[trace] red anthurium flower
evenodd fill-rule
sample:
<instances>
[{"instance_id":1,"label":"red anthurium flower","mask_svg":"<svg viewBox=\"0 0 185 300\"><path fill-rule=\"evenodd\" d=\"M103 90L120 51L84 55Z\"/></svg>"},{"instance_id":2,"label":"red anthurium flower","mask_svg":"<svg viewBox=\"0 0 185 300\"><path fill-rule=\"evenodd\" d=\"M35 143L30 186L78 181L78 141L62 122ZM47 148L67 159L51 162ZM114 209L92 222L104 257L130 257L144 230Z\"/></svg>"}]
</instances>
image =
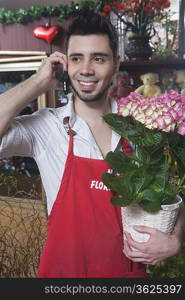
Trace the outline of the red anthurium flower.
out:
<instances>
[{"instance_id":1,"label":"red anthurium flower","mask_svg":"<svg viewBox=\"0 0 185 300\"><path fill-rule=\"evenodd\" d=\"M152 12L153 10L154 9L150 6L148 5L146 6L142 9L146 12Z\"/></svg>"},{"instance_id":2,"label":"red anthurium flower","mask_svg":"<svg viewBox=\"0 0 185 300\"><path fill-rule=\"evenodd\" d=\"M117 1L113 1L115 2L112 2L112 6L118 9L119 9L119 7L121 3Z\"/></svg>"},{"instance_id":3,"label":"red anthurium flower","mask_svg":"<svg viewBox=\"0 0 185 300\"><path fill-rule=\"evenodd\" d=\"M125 3L120 3L119 6L119 8L117 9L122 10L126 10L126 6Z\"/></svg>"},{"instance_id":4,"label":"red anthurium flower","mask_svg":"<svg viewBox=\"0 0 185 300\"><path fill-rule=\"evenodd\" d=\"M138 12L140 10L140 6L139 5L135 5L133 9L134 12Z\"/></svg>"},{"instance_id":5,"label":"red anthurium flower","mask_svg":"<svg viewBox=\"0 0 185 300\"><path fill-rule=\"evenodd\" d=\"M154 24L157 17L159 18L161 14L164 10L170 6L170 0L125 0L124 2L118 1L108 1L108 4L105 5L103 9L102 15L107 16L111 11L115 12L120 20L126 25L125 27L127 32L132 32L136 36L143 36L152 37L154 33Z\"/></svg>"},{"instance_id":6,"label":"red anthurium flower","mask_svg":"<svg viewBox=\"0 0 185 300\"><path fill-rule=\"evenodd\" d=\"M109 5L105 5L103 9L104 12L109 13L112 9L113 8Z\"/></svg>"},{"instance_id":7,"label":"red anthurium flower","mask_svg":"<svg viewBox=\"0 0 185 300\"><path fill-rule=\"evenodd\" d=\"M165 1L162 6L164 8L169 8L170 6L170 2L169 1Z\"/></svg>"},{"instance_id":8,"label":"red anthurium flower","mask_svg":"<svg viewBox=\"0 0 185 300\"><path fill-rule=\"evenodd\" d=\"M103 12L100 12L99 15L103 17L107 17L107 13Z\"/></svg>"},{"instance_id":9,"label":"red anthurium flower","mask_svg":"<svg viewBox=\"0 0 185 300\"><path fill-rule=\"evenodd\" d=\"M156 0L157 1L154 0L150 2L150 6L154 7L158 7L159 6L159 2Z\"/></svg>"}]
</instances>

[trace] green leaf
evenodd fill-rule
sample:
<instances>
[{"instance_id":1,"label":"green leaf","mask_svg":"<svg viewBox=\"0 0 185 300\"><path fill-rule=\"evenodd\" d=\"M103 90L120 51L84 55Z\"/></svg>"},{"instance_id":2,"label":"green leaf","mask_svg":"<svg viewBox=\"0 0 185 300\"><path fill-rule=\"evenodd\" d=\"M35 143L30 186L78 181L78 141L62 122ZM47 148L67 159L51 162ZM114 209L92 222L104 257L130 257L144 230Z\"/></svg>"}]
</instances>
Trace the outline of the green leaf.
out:
<instances>
[{"instance_id":1,"label":"green leaf","mask_svg":"<svg viewBox=\"0 0 185 300\"><path fill-rule=\"evenodd\" d=\"M161 201L155 200L157 201L152 201L142 200L139 204L143 210L148 211L146 212L154 213L160 210L161 207L160 202Z\"/></svg>"},{"instance_id":2,"label":"green leaf","mask_svg":"<svg viewBox=\"0 0 185 300\"><path fill-rule=\"evenodd\" d=\"M142 199L142 200L139 204L141 207L147 211L152 212L158 211L161 207L162 204L169 204L174 203L176 194L172 189L171 185L167 182L166 186L162 189L154 190L154 185L152 189L150 188L143 191L140 195Z\"/></svg>"},{"instance_id":3,"label":"green leaf","mask_svg":"<svg viewBox=\"0 0 185 300\"><path fill-rule=\"evenodd\" d=\"M160 146L161 147L162 140L163 138L163 134L160 132L154 130L150 130L146 128L145 129L145 133L143 137L143 140L141 145L145 147L152 147L154 151L155 147L156 149Z\"/></svg>"},{"instance_id":4,"label":"green leaf","mask_svg":"<svg viewBox=\"0 0 185 300\"><path fill-rule=\"evenodd\" d=\"M108 114L103 116L103 119L110 125L113 130L133 143L133 144L138 145L145 147L153 147L158 148L162 141L165 136L164 134L155 130L151 130L147 128L141 123L137 121L131 117L124 117L111 113L113 114Z\"/></svg>"},{"instance_id":5,"label":"green leaf","mask_svg":"<svg viewBox=\"0 0 185 300\"><path fill-rule=\"evenodd\" d=\"M141 195L142 199L147 200L152 202L156 202L160 201L161 197L161 192L157 192L152 189L147 189L143 190L140 194L140 197Z\"/></svg>"},{"instance_id":6,"label":"green leaf","mask_svg":"<svg viewBox=\"0 0 185 300\"><path fill-rule=\"evenodd\" d=\"M144 164L148 164L150 161L150 156L148 152L143 148L139 147L137 147L136 154L140 161Z\"/></svg>"},{"instance_id":7,"label":"green leaf","mask_svg":"<svg viewBox=\"0 0 185 300\"><path fill-rule=\"evenodd\" d=\"M150 151L150 157L151 165L158 165L160 163L164 163L164 153L163 146L160 146L160 147L156 149L152 149L152 151Z\"/></svg>"},{"instance_id":8,"label":"green leaf","mask_svg":"<svg viewBox=\"0 0 185 300\"><path fill-rule=\"evenodd\" d=\"M143 190L147 188L151 185L154 180L155 176L154 175L150 173L148 169L145 169L139 168L137 172L137 178L135 178L136 190L138 193Z\"/></svg>"},{"instance_id":9,"label":"green leaf","mask_svg":"<svg viewBox=\"0 0 185 300\"><path fill-rule=\"evenodd\" d=\"M174 153L185 167L185 148L177 147L179 148L173 149L172 148L172 153Z\"/></svg>"},{"instance_id":10,"label":"green leaf","mask_svg":"<svg viewBox=\"0 0 185 300\"><path fill-rule=\"evenodd\" d=\"M164 189L165 184L165 180L164 177L157 177L156 179L155 177L155 181L154 179L151 185L149 185L149 189L152 190L153 190L158 193L163 191Z\"/></svg>"},{"instance_id":11,"label":"green leaf","mask_svg":"<svg viewBox=\"0 0 185 300\"><path fill-rule=\"evenodd\" d=\"M161 206L161 204L162 192L157 192L151 189L146 189L140 194L142 199L139 203L140 206L145 210L149 212L156 212L160 210Z\"/></svg>"},{"instance_id":12,"label":"green leaf","mask_svg":"<svg viewBox=\"0 0 185 300\"><path fill-rule=\"evenodd\" d=\"M119 207L129 206L133 201L133 199L130 199L126 198L119 196L121 197L112 197L111 202L114 206L121 206Z\"/></svg>"},{"instance_id":13,"label":"green leaf","mask_svg":"<svg viewBox=\"0 0 185 300\"><path fill-rule=\"evenodd\" d=\"M134 166L134 162L132 160L131 156L125 156L122 151L118 151L114 152L111 151L106 155L105 160L108 164L110 164L114 171L118 173L123 174L125 173L131 169L137 168L138 167Z\"/></svg>"},{"instance_id":14,"label":"green leaf","mask_svg":"<svg viewBox=\"0 0 185 300\"><path fill-rule=\"evenodd\" d=\"M135 198L135 184L127 184L130 183L130 178L129 180L128 176L116 176L112 174L106 173L104 172L102 175L102 180L105 185L113 191L121 195L125 198L131 198L131 199Z\"/></svg>"},{"instance_id":15,"label":"green leaf","mask_svg":"<svg viewBox=\"0 0 185 300\"><path fill-rule=\"evenodd\" d=\"M176 133L177 132L169 132L171 133L166 133L169 145L171 146L169 147L173 149L176 148L178 145L181 146L179 145L183 146L185 139L185 137Z\"/></svg>"},{"instance_id":16,"label":"green leaf","mask_svg":"<svg viewBox=\"0 0 185 300\"><path fill-rule=\"evenodd\" d=\"M111 189L112 187L112 183L114 179L115 176L114 175L109 173L103 172L102 175L102 180L105 185L109 188Z\"/></svg>"},{"instance_id":17,"label":"green leaf","mask_svg":"<svg viewBox=\"0 0 185 300\"><path fill-rule=\"evenodd\" d=\"M149 166L147 170L148 170L148 172L154 176L156 177L154 178L160 178L160 177L164 178L168 173L170 169L170 165L168 165L168 164L164 162L164 158L162 163L161 161L159 164L153 164L153 163L150 165Z\"/></svg>"},{"instance_id":18,"label":"green leaf","mask_svg":"<svg viewBox=\"0 0 185 300\"><path fill-rule=\"evenodd\" d=\"M104 172L102 175L102 180L105 185L113 191L123 195L125 194L125 187L123 183L122 185L122 178L118 176L112 175L114 174L106 173Z\"/></svg>"},{"instance_id":19,"label":"green leaf","mask_svg":"<svg viewBox=\"0 0 185 300\"><path fill-rule=\"evenodd\" d=\"M133 142L134 144L138 144L140 140L144 138L144 132L145 128L144 125L135 120L131 117L123 117L116 114L108 114L103 117L106 122L110 125L112 129L122 136Z\"/></svg>"},{"instance_id":20,"label":"green leaf","mask_svg":"<svg viewBox=\"0 0 185 300\"><path fill-rule=\"evenodd\" d=\"M185 186L182 186L180 192L183 194L181 195L185 195Z\"/></svg>"},{"instance_id":21,"label":"green leaf","mask_svg":"<svg viewBox=\"0 0 185 300\"><path fill-rule=\"evenodd\" d=\"M125 117L125 118L114 113L110 113L112 114L107 114L103 116L103 118L108 125L116 132L122 136L126 138L128 138L128 131L133 130L134 130L134 127L131 121L131 118L127 117Z\"/></svg>"}]
</instances>

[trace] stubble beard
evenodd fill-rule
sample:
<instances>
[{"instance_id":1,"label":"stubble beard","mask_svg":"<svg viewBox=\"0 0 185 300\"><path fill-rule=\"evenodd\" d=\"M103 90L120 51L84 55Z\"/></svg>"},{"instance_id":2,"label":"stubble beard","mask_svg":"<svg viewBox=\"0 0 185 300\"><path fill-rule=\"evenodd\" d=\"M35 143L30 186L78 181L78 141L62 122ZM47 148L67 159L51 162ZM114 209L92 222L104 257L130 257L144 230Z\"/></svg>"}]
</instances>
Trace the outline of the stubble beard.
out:
<instances>
[{"instance_id":1,"label":"stubble beard","mask_svg":"<svg viewBox=\"0 0 185 300\"><path fill-rule=\"evenodd\" d=\"M99 101L103 98L106 98L109 89L112 84L112 82L110 83L101 91L95 95L91 95L90 92L86 91L82 92L85 94L83 95L81 95L71 83L71 85L74 93L78 98L84 102L94 102Z\"/></svg>"}]
</instances>

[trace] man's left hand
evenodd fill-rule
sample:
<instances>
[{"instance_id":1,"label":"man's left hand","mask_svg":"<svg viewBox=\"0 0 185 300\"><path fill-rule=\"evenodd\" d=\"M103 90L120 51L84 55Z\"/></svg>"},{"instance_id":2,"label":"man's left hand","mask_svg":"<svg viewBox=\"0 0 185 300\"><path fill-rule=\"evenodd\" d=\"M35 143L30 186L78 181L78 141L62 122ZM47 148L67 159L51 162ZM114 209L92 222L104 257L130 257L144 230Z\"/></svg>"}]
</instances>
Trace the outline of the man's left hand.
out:
<instances>
[{"instance_id":1,"label":"man's left hand","mask_svg":"<svg viewBox=\"0 0 185 300\"><path fill-rule=\"evenodd\" d=\"M142 226L134 226L135 230L142 233L146 233L150 235L148 242L142 242L142 243L134 241L129 233L125 232L126 238L124 242L124 248L123 252L129 259L135 262L139 262L145 264L149 264L153 265L171 256L173 256L180 252L182 244L180 239L178 235L174 234L166 234L156 229L150 227Z\"/></svg>"}]
</instances>

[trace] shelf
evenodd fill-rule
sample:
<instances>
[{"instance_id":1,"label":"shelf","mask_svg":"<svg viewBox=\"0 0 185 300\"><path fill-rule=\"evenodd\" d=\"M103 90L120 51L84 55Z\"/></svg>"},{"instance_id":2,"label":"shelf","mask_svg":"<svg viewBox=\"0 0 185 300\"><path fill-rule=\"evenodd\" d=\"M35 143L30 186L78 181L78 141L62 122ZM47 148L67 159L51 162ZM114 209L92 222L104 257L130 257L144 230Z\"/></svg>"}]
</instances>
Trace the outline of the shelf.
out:
<instances>
[{"instance_id":1,"label":"shelf","mask_svg":"<svg viewBox=\"0 0 185 300\"><path fill-rule=\"evenodd\" d=\"M139 61L129 61L121 62L121 66L133 67L140 66L154 66L152 65L166 66L173 65L171 66L178 65L185 65L185 59L172 59L168 60L155 60Z\"/></svg>"}]
</instances>

